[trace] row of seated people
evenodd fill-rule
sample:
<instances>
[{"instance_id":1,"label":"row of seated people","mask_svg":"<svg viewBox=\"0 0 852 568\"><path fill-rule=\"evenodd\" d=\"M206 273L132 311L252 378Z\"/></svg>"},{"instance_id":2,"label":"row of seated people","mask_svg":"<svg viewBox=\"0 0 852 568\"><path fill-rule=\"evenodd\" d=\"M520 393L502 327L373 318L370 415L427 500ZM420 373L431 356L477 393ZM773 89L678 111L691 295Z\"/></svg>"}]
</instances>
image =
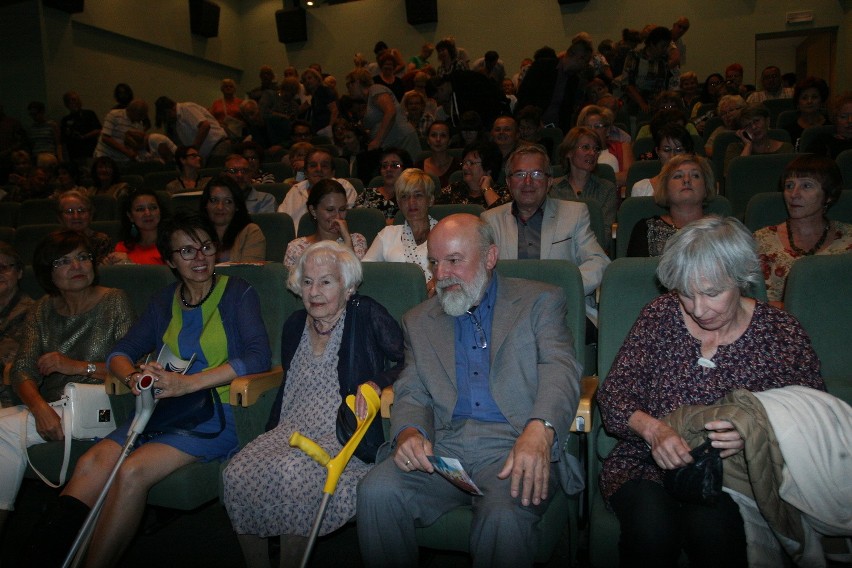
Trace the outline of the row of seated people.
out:
<instances>
[{"instance_id":1,"label":"row of seated people","mask_svg":"<svg viewBox=\"0 0 852 568\"><path fill-rule=\"evenodd\" d=\"M354 293L360 279L357 260L347 247L324 242L307 250L290 277L290 288L301 294L307 312L296 313L285 325L281 356L288 376L274 403L269 434L257 439L238 455L225 472L225 502L249 565L268 559L263 537L282 533L282 553L299 556L315 507L305 511L306 486L314 483L318 502L322 471L281 441L294 429L314 431L325 448L339 447L333 424L342 389L366 381L374 389L392 382L401 365L387 374L363 361L341 372L337 365L337 352L343 361L349 348L401 363L402 337L399 328L380 306ZM439 284L436 300L408 316L409 352L419 367L438 357L437 335L421 317L436 308L470 326L469 330L456 331L458 341L470 340L481 349L500 348L490 381L498 381L507 357L520 367L511 374L527 377L535 394L535 407L515 402L518 391L512 388L509 399L495 389L492 402L504 413L502 422L513 425L514 434L505 432L496 437L504 441L503 449L489 448L486 454L513 455L524 463L550 463L553 442L565 439L577 400L577 388L557 396L556 383L576 381L580 366L564 359L573 349L564 328L565 304L555 300L552 291L529 282L522 284L490 276L503 253L499 228L470 217L452 217L434 227L428 238L433 271ZM39 310L48 310L47 321L28 333L57 338L63 328L55 323L69 317L65 306L76 306L75 299L88 298L97 305L75 320L74 334L87 319L103 333L113 333L105 345L86 344L88 350L102 349L103 354L73 354L80 359L57 358L56 373L100 379L108 371L99 358L112 351L107 361L112 374L131 384L140 376L133 363L147 351L167 342L186 357L197 345L171 344L168 330L179 313L185 330L195 315L204 315L204 305L211 297L218 305L212 312L221 314L228 348L218 367L213 359L205 362L208 368L185 379L155 364L143 365L142 370L156 376L165 393L180 393L230 382L233 376L264 369L263 358L269 359L268 340L256 326L263 317L256 294L235 278L214 275L215 245L203 225L179 217L162 235L160 248L179 280L156 297L141 318L113 349L112 344L128 329L126 298L95 285L93 258L84 241L71 232L52 236L41 249L36 274L43 287L55 286L54 295L39 302ZM805 335L793 319L776 310L739 297L739 270L753 283L760 276L752 239L736 221L709 220L691 225L674 239L665 267L679 261L670 277L661 264L660 279L672 290L649 308L653 320L659 320L655 313L681 301L686 311L670 318L685 320L688 332L703 342L705 332L733 324L742 309L755 320L746 326L764 325L767 318L775 320L769 327L775 334L749 334L748 352L757 357L776 352L772 343L781 339L790 351L789 337ZM405 522L410 512L393 513L385 507L416 494L425 496L423 507L437 507L434 518L449 506L465 502L457 494L443 506L440 477L411 475L412 471L431 472L427 454L459 456L482 487L488 487L493 477L478 470L473 454L453 449L457 441L417 420L418 391L430 392L435 401L435 420L449 419L458 409L438 407L441 387L427 369L414 370L414 361L398 386L391 431L398 442L392 460L386 460L363 481L358 492L358 516L362 553L367 564L381 564L387 555L404 555L406 565L417 551L400 545L414 528L413 521ZM157 444L142 446L111 494L105 512L108 521L100 520L89 560L98 565L114 564L135 530L148 487L170 472L194 459L217 459L229 443L215 418L197 427L199 432L220 432L214 441L176 439L167 434L153 438L173 450L160 450ZM51 528L52 540L39 554L55 549L62 554L108 472L103 464L115 459L123 437L121 428L83 458L60 500L60 506L40 528ZM775 369L782 362L772 359L770 367L779 374L769 382L760 374L767 365L734 365L744 377L729 376L712 384L736 380L752 391L798 384L823 389L814 355L805 338L795 346L803 352L783 360L794 361L795 368ZM355 485L369 470L368 461L356 461L329 513L326 532L348 521L355 512ZM678 247L695 234L721 275L718 284L695 280L693 286L716 286L707 291L690 288L684 293L696 273L707 274L706 266L690 266L695 254ZM526 476L512 491L511 505L520 499L540 505L553 493ZM560 470L552 473L570 494L582 488L581 475L570 455L560 454ZM604 406L608 426L616 429L616 416L624 402L612 397L629 385L611 374ZM729 425L709 426L710 436L721 449L742 450L742 437L731 435ZM21 388L21 372L41 373L30 351L13 363L13 379L19 391L30 393ZM504 550L493 538L485 537L470 546L476 559ZM656 419L668 411L659 411L661 392L642 389L652 400L640 405ZM512 177L526 186L542 186L546 178L533 173L541 170L517 169L527 175ZM513 551L513 565L527 565L535 551L534 538L529 546ZM504 471L499 491L508 493L512 463L499 460L495 467ZM605 475L625 471L629 461L616 452ZM517 346L534 340L538 357L518 357ZM376 536L391 514L396 515L390 541ZM542 436L548 443L535 452L524 449L522 441ZM58 433L35 420L33 426L44 440L56 439ZM616 509L631 540L635 529L622 515L630 506L619 503ZM720 244L733 246L736 258L717 257ZM720 302L715 320L705 315L705 302ZM553 373L535 370L543 361L555 357ZM816 372L804 377L800 374L802 361L811 361ZM719 356L720 373L734 373L734 369ZM650 470L631 468L633 478L651 475ZM529 531L542 512L521 523ZM732 553L742 553L739 539L732 539ZM656 334L638 334L642 341L655 342ZM429 489L406 487L414 480L428 485ZM102 322L115 319L117 329L105 329ZM424 426L420 433L403 429L412 424ZM501 348L505 325L512 330ZM516 165L527 169L537 164L518 161ZM448 352L452 352L452 335L445 338ZM41 348L24 340L22 349ZM716 299L718 286L726 292L722 299ZM702 355L712 362L714 355L702 349ZM823 467L820 471L828 476L839 474ZM518 311L508 306L520 301L523 307ZM484 294L494 302L478 304ZM690 461L680 451L679 464ZM518 325L527 318L536 326ZM713 401L725 392L706 395ZM473 434L460 430L462 440ZM480 518L489 531L491 521ZM540 420L531 428L530 417ZM679 285L667 278L683 279ZM629 361L643 359L630 354ZM486 305L494 312L485 316ZM472 419L482 420L473 410ZM517 159L538 157L535 153ZM783 379L789 374L799 380Z\"/></svg>"}]
</instances>

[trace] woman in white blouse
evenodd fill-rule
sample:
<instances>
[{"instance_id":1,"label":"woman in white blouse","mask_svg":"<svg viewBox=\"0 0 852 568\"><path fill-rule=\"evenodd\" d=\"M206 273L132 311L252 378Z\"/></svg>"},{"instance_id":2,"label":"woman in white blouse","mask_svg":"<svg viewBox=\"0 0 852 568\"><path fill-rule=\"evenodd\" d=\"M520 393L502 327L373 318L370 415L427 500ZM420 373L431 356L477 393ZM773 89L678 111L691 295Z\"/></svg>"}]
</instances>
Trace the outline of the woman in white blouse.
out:
<instances>
[{"instance_id":1,"label":"woman in white blouse","mask_svg":"<svg viewBox=\"0 0 852 568\"><path fill-rule=\"evenodd\" d=\"M428 212L434 201L435 185L430 175L419 169L411 168L404 170L395 184L395 193L398 206L405 219L404 225L391 225L381 230L362 260L366 262L410 262L419 265L423 271L429 296L434 292L434 284L427 260L427 240L430 230L437 222Z\"/></svg>"}]
</instances>

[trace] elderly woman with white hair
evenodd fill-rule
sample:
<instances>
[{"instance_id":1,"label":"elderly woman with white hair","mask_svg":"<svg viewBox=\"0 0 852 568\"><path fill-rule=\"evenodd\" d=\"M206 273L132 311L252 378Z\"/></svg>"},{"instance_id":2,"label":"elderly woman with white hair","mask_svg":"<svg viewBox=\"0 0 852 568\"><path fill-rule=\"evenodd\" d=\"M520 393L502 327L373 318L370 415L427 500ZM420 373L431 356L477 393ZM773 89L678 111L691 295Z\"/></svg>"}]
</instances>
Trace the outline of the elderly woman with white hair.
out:
<instances>
[{"instance_id":1,"label":"elderly woman with white hair","mask_svg":"<svg viewBox=\"0 0 852 568\"><path fill-rule=\"evenodd\" d=\"M639 566L677 566L682 547L693 564L704 566L746 566L746 537L738 507L726 492L712 503L694 504L679 501L662 486L664 471L677 469L693 462L688 443L661 419L684 405L710 404L738 388L756 392L798 384L824 391L818 359L803 328L790 314L745 296L746 291L762 278L754 241L745 227L737 219L710 216L689 224L669 240L656 272L660 282L670 290L647 305L630 331L597 395L606 431L620 440L604 462L600 480L602 495L621 523L620 556ZM706 436L724 459L741 451L745 443L729 421L717 420L705 423Z\"/></svg>"},{"instance_id":2,"label":"elderly woman with white hair","mask_svg":"<svg viewBox=\"0 0 852 568\"><path fill-rule=\"evenodd\" d=\"M393 225L386 227L379 232L363 259L366 262L409 262L417 264L423 270L429 296L434 292L434 284L427 260L427 239L430 231L438 222L429 215L429 208L434 204L435 184L431 177L422 170L415 168L411 168L403 171L395 184L396 202L405 219L404 225Z\"/></svg>"},{"instance_id":3,"label":"elderly woman with white hair","mask_svg":"<svg viewBox=\"0 0 852 568\"><path fill-rule=\"evenodd\" d=\"M293 431L303 432L334 456L343 447L336 435L336 418L342 397L355 393L360 385L368 384L378 392L393 383L401 369L404 356L402 332L398 324L381 304L356 292L363 278L361 265L351 249L332 241L321 241L310 246L300 258L288 278L288 288L302 298L305 308L292 314L284 324L281 354L285 375L272 408L266 432L250 443L234 457L224 473L224 502L249 567L270 566L265 537L281 535L281 566L291 566L301 557L322 497L325 469L305 454L287 444ZM355 516L356 486L375 460L375 449L383 440L381 422L377 421L371 426L341 478L325 514L320 534L331 533ZM356 399L356 411L362 416L366 411L366 404L359 392ZM386 370L386 360L396 365Z\"/></svg>"}]
</instances>

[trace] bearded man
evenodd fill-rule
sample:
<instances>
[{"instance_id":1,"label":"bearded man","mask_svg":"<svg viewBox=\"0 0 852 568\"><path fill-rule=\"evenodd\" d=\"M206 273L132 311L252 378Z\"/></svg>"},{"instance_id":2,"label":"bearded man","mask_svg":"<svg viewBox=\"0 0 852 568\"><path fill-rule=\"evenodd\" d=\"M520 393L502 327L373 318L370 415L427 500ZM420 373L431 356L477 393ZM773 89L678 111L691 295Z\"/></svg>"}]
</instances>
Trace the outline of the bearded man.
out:
<instances>
[{"instance_id":1,"label":"bearded man","mask_svg":"<svg viewBox=\"0 0 852 568\"><path fill-rule=\"evenodd\" d=\"M388 454L362 481L358 489L358 532L362 556L367 566L417 566L419 559L414 527L427 526L458 505L473 505L470 548L475 566L532 566L538 538L534 527L557 489L576 494L583 486L582 474L576 459L562 451L579 399L580 366L574 357L571 334L566 325L566 302L561 290L538 282L500 277L494 270L499 254L491 226L472 215L460 214L446 217L433 228L428 237L428 258L436 283L436 295L403 316L407 363L396 385ZM469 495L434 473L431 456L457 458L484 495Z\"/></svg>"}]
</instances>

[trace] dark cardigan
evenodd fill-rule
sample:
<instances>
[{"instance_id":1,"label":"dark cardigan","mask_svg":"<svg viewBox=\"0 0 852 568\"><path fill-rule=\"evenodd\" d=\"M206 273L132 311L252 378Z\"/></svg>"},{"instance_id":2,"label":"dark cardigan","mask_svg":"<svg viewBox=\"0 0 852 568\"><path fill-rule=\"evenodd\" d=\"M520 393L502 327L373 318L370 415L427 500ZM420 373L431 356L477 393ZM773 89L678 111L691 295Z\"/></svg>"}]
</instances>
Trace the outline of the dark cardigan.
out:
<instances>
[{"instance_id":1,"label":"dark cardigan","mask_svg":"<svg viewBox=\"0 0 852 568\"><path fill-rule=\"evenodd\" d=\"M360 384L372 379L381 389L394 383L402 369L404 357L403 335L399 325L383 306L368 296L354 294L348 302L339 354L338 371L341 398L348 394L354 394ZM273 403L266 430L273 430L279 423L287 370L300 343L308 313L304 309L295 312L287 319L283 329L281 355L284 372L284 378ZM353 331L356 348L353 355L353 368L350 370L350 344ZM385 370L385 360L396 364Z\"/></svg>"}]
</instances>

